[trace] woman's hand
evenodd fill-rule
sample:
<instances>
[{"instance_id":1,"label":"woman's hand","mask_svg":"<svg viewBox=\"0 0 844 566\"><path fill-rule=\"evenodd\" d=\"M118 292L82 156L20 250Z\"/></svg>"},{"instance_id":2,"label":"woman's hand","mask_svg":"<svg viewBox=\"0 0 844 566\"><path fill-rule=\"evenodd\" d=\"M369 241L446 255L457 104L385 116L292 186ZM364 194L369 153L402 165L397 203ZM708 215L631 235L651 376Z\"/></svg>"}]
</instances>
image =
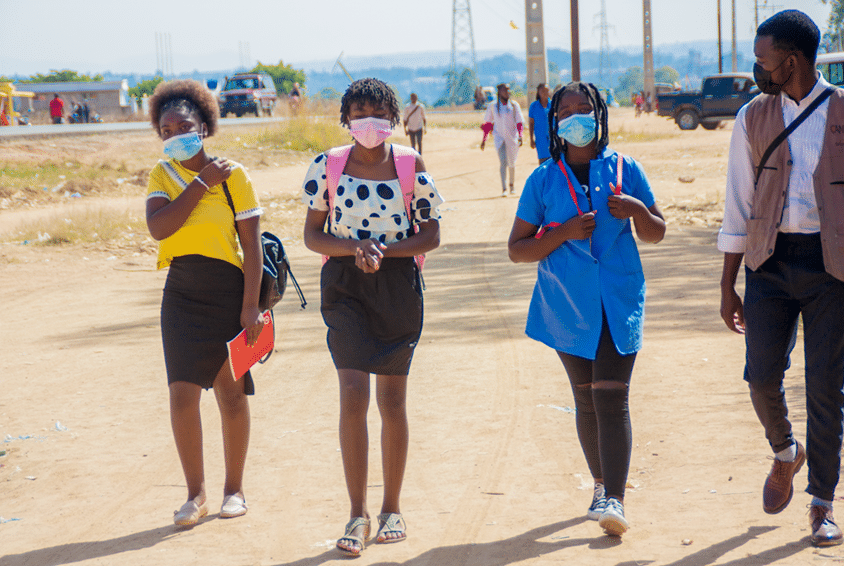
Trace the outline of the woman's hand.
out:
<instances>
[{"instance_id":1,"label":"woman's hand","mask_svg":"<svg viewBox=\"0 0 844 566\"><path fill-rule=\"evenodd\" d=\"M593 211L581 215L573 217L562 225L552 230L562 230L566 235L565 240L580 240L590 238L596 226L595 216L595 212Z\"/></svg>"},{"instance_id":2,"label":"woman's hand","mask_svg":"<svg viewBox=\"0 0 844 566\"><path fill-rule=\"evenodd\" d=\"M355 257L355 263L357 267L366 273L374 273L379 270L386 246L376 239L371 238L367 240L361 240L356 248Z\"/></svg>"},{"instance_id":3,"label":"woman's hand","mask_svg":"<svg viewBox=\"0 0 844 566\"><path fill-rule=\"evenodd\" d=\"M240 320L241 326L246 330L247 344L252 347L256 342L264 326L264 320L262 314L257 306L253 307L247 307L242 309Z\"/></svg>"},{"instance_id":4,"label":"woman's hand","mask_svg":"<svg viewBox=\"0 0 844 566\"><path fill-rule=\"evenodd\" d=\"M204 167L197 176L209 187L218 185L229 178L233 170L233 166L230 161L224 158L215 158Z\"/></svg>"},{"instance_id":5,"label":"woman's hand","mask_svg":"<svg viewBox=\"0 0 844 566\"><path fill-rule=\"evenodd\" d=\"M647 212L647 209L641 201L629 195L624 194L618 195L614 194L615 186L611 183L609 184L614 193L608 197L608 205L610 213L617 219L626 219Z\"/></svg>"}]
</instances>

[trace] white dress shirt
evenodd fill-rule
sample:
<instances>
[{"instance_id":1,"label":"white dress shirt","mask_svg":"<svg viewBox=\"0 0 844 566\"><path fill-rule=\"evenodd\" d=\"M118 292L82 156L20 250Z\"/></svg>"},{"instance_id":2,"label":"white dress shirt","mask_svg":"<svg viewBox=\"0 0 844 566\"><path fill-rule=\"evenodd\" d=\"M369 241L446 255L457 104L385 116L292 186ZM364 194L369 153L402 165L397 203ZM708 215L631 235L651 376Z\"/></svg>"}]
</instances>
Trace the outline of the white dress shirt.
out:
<instances>
[{"instance_id":1,"label":"white dress shirt","mask_svg":"<svg viewBox=\"0 0 844 566\"><path fill-rule=\"evenodd\" d=\"M818 165L823 145L829 102L828 98L801 124L786 138L792 157L792 167L779 230L783 232L811 234L820 232L820 222L814 190L813 175ZM724 253L745 253L747 235L746 224L750 216L754 190L755 172L747 131L746 116L748 104L739 110L732 133L728 162L724 218L718 238L718 249ZM784 123L786 127L792 122L830 85L819 72L819 79L808 95L798 103L784 93L781 97Z\"/></svg>"}]
</instances>

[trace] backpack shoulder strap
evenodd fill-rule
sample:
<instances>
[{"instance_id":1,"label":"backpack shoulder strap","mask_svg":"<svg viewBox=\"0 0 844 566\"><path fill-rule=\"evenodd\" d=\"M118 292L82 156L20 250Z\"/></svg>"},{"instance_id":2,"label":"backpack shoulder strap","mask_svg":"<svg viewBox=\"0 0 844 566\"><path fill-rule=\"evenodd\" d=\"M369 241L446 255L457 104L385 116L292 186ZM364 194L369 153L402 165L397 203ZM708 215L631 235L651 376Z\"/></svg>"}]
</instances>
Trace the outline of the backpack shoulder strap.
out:
<instances>
[{"instance_id":1,"label":"backpack shoulder strap","mask_svg":"<svg viewBox=\"0 0 844 566\"><path fill-rule=\"evenodd\" d=\"M412 221L411 214L411 207L415 183L416 165L416 151L408 147L395 144L391 144L395 167L401 187L405 205L408 215L408 219Z\"/></svg>"},{"instance_id":2,"label":"backpack shoulder strap","mask_svg":"<svg viewBox=\"0 0 844 566\"><path fill-rule=\"evenodd\" d=\"M325 152L326 158L326 184L328 200L328 225L330 225L333 214L335 198L340 179L344 170L353 146L349 145L336 147L330 149ZM323 265L329 258L323 254L322 259Z\"/></svg>"},{"instance_id":3,"label":"backpack shoulder strap","mask_svg":"<svg viewBox=\"0 0 844 566\"><path fill-rule=\"evenodd\" d=\"M329 149L326 153L326 182L329 205L329 216L334 207L334 200L339 182L348 160L352 145L347 145Z\"/></svg>"},{"instance_id":4,"label":"backpack shoulder strap","mask_svg":"<svg viewBox=\"0 0 844 566\"><path fill-rule=\"evenodd\" d=\"M418 231L419 226L413 224L412 204L414 193L416 174L416 164L417 152L410 147L392 144L392 150L395 167L399 179L408 220L414 231ZM418 267L421 270L424 264L425 255L414 256Z\"/></svg>"}]
</instances>

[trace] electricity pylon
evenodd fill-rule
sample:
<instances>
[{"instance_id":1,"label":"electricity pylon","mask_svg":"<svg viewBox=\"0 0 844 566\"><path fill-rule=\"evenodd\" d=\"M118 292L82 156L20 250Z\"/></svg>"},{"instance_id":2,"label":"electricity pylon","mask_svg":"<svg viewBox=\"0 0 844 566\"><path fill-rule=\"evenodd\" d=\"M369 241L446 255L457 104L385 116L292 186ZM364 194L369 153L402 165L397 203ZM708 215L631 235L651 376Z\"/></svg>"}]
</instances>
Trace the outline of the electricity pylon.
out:
<instances>
[{"instance_id":1,"label":"electricity pylon","mask_svg":"<svg viewBox=\"0 0 844 566\"><path fill-rule=\"evenodd\" d=\"M464 69L469 68L477 79L478 78L475 52L475 48L470 5L469 0L453 0L452 39L450 73L449 96L450 104L457 103L459 81Z\"/></svg>"},{"instance_id":2,"label":"electricity pylon","mask_svg":"<svg viewBox=\"0 0 844 566\"><path fill-rule=\"evenodd\" d=\"M600 23L595 28L600 30L601 34L600 39L599 72L599 80L602 86L609 87L612 77L611 71L610 50L608 36L609 29L614 27L608 24L606 14L606 4L605 0L601 0L601 12L595 16L600 19ZM605 71L609 73L609 80L605 80Z\"/></svg>"}]
</instances>

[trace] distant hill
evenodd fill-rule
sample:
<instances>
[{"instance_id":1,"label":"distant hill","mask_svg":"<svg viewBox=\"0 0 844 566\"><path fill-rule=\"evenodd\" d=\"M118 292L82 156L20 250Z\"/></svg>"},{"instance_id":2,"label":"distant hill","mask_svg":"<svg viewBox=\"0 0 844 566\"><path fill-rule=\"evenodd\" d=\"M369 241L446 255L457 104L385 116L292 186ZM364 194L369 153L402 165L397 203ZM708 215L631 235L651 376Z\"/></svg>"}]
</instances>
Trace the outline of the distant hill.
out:
<instances>
[{"instance_id":1,"label":"distant hill","mask_svg":"<svg viewBox=\"0 0 844 566\"><path fill-rule=\"evenodd\" d=\"M342 63L354 78L377 77L396 87L404 99L408 98L411 91L416 92L422 101L429 105L442 96L446 86L445 74L450 67L450 51L432 51L368 57L342 57ZM717 41L707 42L690 42L658 46L654 53L655 69L667 65L677 70L690 88L698 87L701 77L718 72L717 55ZM642 47L622 47L611 50L609 58L611 66L601 74L599 51L581 51L581 79L615 89L619 78L629 67L642 66ZM523 54L498 51L476 52L479 79L483 85L494 85L502 82L523 83L526 79L525 59ZM291 66L304 69L308 77L307 84L309 93L315 94L326 88L332 88L342 93L348 85L348 79L339 67L335 67L336 60L292 62ZM549 49L547 53L549 65L549 82L567 82L571 76L571 52L566 50ZM750 71L754 60L751 41L744 41L737 44L738 71ZM730 44L722 45L723 67L726 72L731 70Z\"/></svg>"},{"instance_id":2,"label":"distant hill","mask_svg":"<svg viewBox=\"0 0 844 566\"><path fill-rule=\"evenodd\" d=\"M450 51L429 51L375 56L343 56L342 63L354 78L377 77L396 87L404 100L408 100L410 92L416 92L424 103L431 105L443 95L446 85L445 75L450 65ZM657 46L654 53L655 69L667 65L677 70L688 87L698 87L701 77L718 72L716 41L704 42L690 42ZM631 67L642 65L642 46L627 46L612 49L609 56L610 68L600 71L600 52L589 50L581 52L581 79L606 87L615 88L621 75ZM476 55L479 77L482 85L494 85L504 81L522 85L526 79L524 54L501 51L478 51ZM342 93L348 85L348 79L339 67L335 68L335 60L288 62L295 68L303 69L307 74L306 90L312 97L327 87ZM548 49L549 83L567 83L571 76L571 54L568 50ZM741 41L738 45L738 71L750 71L754 60L751 41ZM221 79L236 72L236 67L212 71L198 71L180 74L177 78L193 78L197 80ZM154 74L123 74L106 71L101 73L105 80L127 79L130 86L154 77ZM731 70L730 43L726 41L722 46L724 71ZM222 59L208 56L209 66ZM27 76L14 76L19 80Z\"/></svg>"}]
</instances>

